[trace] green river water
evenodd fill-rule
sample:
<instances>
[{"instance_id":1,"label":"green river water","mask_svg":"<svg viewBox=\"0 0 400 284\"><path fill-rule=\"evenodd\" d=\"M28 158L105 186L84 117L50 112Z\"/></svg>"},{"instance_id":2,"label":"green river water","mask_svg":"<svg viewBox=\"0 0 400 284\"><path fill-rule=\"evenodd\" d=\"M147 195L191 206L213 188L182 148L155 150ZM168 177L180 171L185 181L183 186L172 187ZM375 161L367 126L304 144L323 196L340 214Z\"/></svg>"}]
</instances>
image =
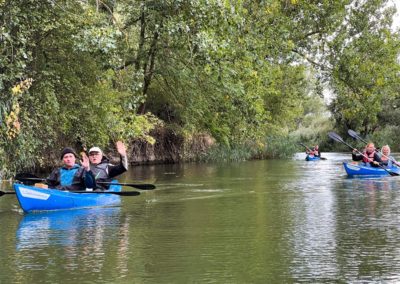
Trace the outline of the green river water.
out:
<instances>
[{"instance_id":1,"label":"green river water","mask_svg":"<svg viewBox=\"0 0 400 284\"><path fill-rule=\"evenodd\" d=\"M146 166L134 167L120 178L121 183L130 181L152 183L158 187L153 191L143 191L138 197L124 197L120 207L74 210L35 214L22 214L15 196L9 195L0 197L0 283L238 283L400 283L400 177L368 178L347 178L341 163L350 158L349 154L328 153L326 161L305 162L305 154L300 153L291 160L268 160L226 164L191 164ZM11 190L8 184L3 184L2 190Z\"/></svg>"}]
</instances>

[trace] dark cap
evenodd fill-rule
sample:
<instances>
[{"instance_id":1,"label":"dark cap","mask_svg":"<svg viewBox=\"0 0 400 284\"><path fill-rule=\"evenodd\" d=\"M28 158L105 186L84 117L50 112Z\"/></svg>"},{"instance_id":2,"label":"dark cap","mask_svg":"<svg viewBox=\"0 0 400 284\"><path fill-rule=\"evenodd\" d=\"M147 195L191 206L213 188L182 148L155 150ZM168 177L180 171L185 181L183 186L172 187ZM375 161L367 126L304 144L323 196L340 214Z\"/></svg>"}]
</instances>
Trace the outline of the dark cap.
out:
<instances>
[{"instance_id":1,"label":"dark cap","mask_svg":"<svg viewBox=\"0 0 400 284\"><path fill-rule=\"evenodd\" d=\"M76 158L77 156L77 155L73 149L68 147L67 147L63 149L61 153L61 161L65 155L69 153L72 153Z\"/></svg>"}]
</instances>

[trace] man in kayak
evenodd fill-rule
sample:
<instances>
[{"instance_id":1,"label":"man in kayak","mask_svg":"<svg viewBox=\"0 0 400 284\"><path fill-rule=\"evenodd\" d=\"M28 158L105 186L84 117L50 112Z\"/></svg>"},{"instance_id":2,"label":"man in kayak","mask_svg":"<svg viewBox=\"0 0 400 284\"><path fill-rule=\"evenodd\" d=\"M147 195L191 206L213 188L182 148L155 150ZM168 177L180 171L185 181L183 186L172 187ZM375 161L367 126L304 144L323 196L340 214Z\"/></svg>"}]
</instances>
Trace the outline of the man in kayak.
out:
<instances>
[{"instance_id":1,"label":"man in kayak","mask_svg":"<svg viewBox=\"0 0 400 284\"><path fill-rule=\"evenodd\" d=\"M61 155L61 159L63 162L63 166L54 170L53 171L46 180L46 183L52 188L71 191L84 190L87 188L92 188L92 189L96 187L95 180L93 174L90 169L90 165L89 160L86 156L82 157L82 166L78 165L76 161L77 156L75 152L72 148L67 147L62 150Z\"/></svg>"},{"instance_id":2,"label":"man in kayak","mask_svg":"<svg viewBox=\"0 0 400 284\"><path fill-rule=\"evenodd\" d=\"M96 181L98 188L103 189L107 189L109 185L102 185L101 182L111 182L113 178L127 171L128 167L128 163L126 151L126 147L122 141L116 141L116 147L117 151L120 155L120 162L117 166L110 163L108 158L104 156L102 150L98 147L93 147L89 149L89 158L91 171L92 171Z\"/></svg>"},{"instance_id":3,"label":"man in kayak","mask_svg":"<svg viewBox=\"0 0 400 284\"><path fill-rule=\"evenodd\" d=\"M370 142L366 145L366 146L363 152L364 153L361 153L356 149L353 150L352 155L352 160L355 161L363 161L366 165L370 165L373 167L379 167L379 164L381 161L379 154L376 151L374 143Z\"/></svg>"}]
</instances>

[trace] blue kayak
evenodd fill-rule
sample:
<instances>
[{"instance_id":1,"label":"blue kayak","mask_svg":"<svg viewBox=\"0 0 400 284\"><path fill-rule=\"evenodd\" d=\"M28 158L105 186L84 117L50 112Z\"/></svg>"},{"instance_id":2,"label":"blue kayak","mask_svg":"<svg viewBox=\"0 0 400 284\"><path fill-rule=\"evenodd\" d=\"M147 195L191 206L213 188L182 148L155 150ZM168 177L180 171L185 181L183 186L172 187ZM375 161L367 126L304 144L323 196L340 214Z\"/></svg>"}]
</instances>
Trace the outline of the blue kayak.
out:
<instances>
[{"instance_id":1,"label":"blue kayak","mask_svg":"<svg viewBox=\"0 0 400 284\"><path fill-rule=\"evenodd\" d=\"M103 193L76 193L68 191L64 191L55 189L45 189L33 186L26 185L18 183L14 183L14 188L20 205L24 212L40 211L59 210L82 208L104 206L115 206L120 204L121 200L119 195ZM120 192L122 187L119 185L111 185L108 191Z\"/></svg>"},{"instance_id":2,"label":"blue kayak","mask_svg":"<svg viewBox=\"0 0 400 284\"><path fill-rule=\"evenodd\" d=\"M305 159L307 161L317 161L321 159L320 157L315 156L311 155L307 155Z\"/></svg>"},{"instance_id":3,"label":"blue kayak","mask_svg":"<svg viewBox=\"0 0 400 284\"><path fill-rule=\"evenodd\" d=\"M345 169L347 174L350 176L385 176L390 175L387 171L394 172L400 174L400 168L396 167L387 168L386 170L380 167L372 167L368 165L362 164L364 163L356 164L355 164L344 162L343 165Z\"/></svg>"}]
</instances>

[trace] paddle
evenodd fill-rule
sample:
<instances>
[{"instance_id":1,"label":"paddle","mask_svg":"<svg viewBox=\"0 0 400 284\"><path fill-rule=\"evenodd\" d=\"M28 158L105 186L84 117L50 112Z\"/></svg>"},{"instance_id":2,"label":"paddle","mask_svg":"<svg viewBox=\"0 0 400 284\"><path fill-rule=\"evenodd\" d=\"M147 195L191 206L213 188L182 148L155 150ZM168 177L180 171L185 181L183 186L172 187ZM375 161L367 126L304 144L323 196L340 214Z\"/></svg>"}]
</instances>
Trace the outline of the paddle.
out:
<instances>
[{"instance_id":1,"label":"paddle","mask_svg":"<svg viewBox=\"0 0 400 284\"><path fill-rule=\"evenodd\" d=\"M306 148L307 151L311 152L313 151L308 148L310 147L308 147L304 144L300 142L298 142L298 144ZM318 157L322 160L327 160L327 158L323 157Z\"/></svg>"},{"instance_id":2,"label":"paddle","mask_svg":"<svg viewBox=\"0 0 400 284\"><path fill-rule=\"evenodd\" d=\"M354 131L350 129L349 128L348 133L352 138L353 138L357 140L359 140L366 144L368 144L368 142L366 141L361 137L357 134L358 133ZM376 148L375 151L379 153L383 156L390 160L393 163L397 165L398 165L398 162L394 160L394 159L383 154L382 151L378 151Z\"/></svg>"},{"instance_id":3,"label":"paddle","mask_svg":"<svg viewBox=\"0 0 400 284\"><path fill-rule=\"evenodd\" d=\"M368 144L368 142L366 141L361 137L354 131L350 129L349 128L348 133L352 138L353 138L357 140L361 140L363 143Z\"/></svg>"},{"instance_id":4,"label":"paddle","mask_svg":"<svg viewBox=\"0 0 400 284\"><path fill-rule=\"evenodd\" d=\"M335 141L339 142L344 144L350 148L354 151L354 150L361 154L361 155L367 159L370 159L361 152L350 145L342 139L339 135L334 132L330 132L329 131L328 136ZM379 167L383 169L387 172L392 176L397 176L400 174L390 171L384 167L378 164Z\"/></svg>"},{"instance_id":5,"label":"paddle","mask_svg":"<svg viewBox=\"0 0 400 284\"><path fill-rule=\"evenodd\" d=\"M15 194L15 192L9 191L0 191L0 196L2 196L8 194Z\"/></svg>"},{"instance_id":6,"label":"paddle","mask_svg":"<svg viewBox=\"0 0 400 284\"><path fill-rule=\"evenodd\" d=\"M106 182L95 182L98 184L111 185L115 185L128 186L143 190L152 190L156 188L156 186L152 184L142 184L124 183Z\"/></svg>"},{"instance_id":7,"label":"paddle","mask_svg":"<svg viewBox=\"0 0 400 284\"><path fill-rule=\"evenodd\" d=\"M97 182L95 183L106 185L115 185L128 186L139 189L144 190L152 190L156 188L156 186L152 184L143 184L125 183L105 182ZM24 182L31 182L31 184L33 184L32 182L35 181L42 182L46 181L46 179L40 178L32 174L28 173L20 173L15 176L15 180L18 180Z\"/></svg>"},{"instance_id":8,"label":"paddle","mask_svg":"<svg viewBox=\"0 0 400 284\"><path fill-rule=\"evenodd\" d=\"M112 191L69 191L72 193L92 194L112 194L122 196L136 196L140 195L140 192L136 191L115 192ZM16 194L16 192L8 191L0 191L0 196L2 196L8 194Z\"/></svg>"}]
</instances>

